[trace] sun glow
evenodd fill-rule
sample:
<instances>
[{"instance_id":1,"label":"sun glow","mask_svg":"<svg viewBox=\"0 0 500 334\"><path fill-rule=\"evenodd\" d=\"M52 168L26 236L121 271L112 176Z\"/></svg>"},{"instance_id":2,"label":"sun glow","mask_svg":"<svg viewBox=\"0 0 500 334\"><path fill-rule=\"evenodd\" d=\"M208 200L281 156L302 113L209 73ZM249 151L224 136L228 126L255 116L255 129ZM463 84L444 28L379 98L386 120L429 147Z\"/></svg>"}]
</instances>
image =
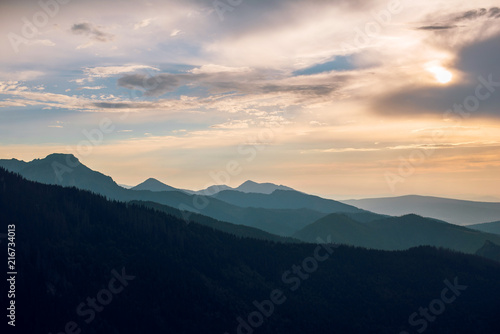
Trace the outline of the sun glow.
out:
<instances>
[{"instance_id":1,"label":"sun glow","mask_svg":"<svg viewBox=\"0 0 500 334\"><path fill-rule=\"evenodd\" d=\"M453 76L451 72L444 68L440 66L433 66L428 69L428 71L432 73L437 81L440 83L444 84L448 83L452 80Z\"/></svg>"}]
</instances>

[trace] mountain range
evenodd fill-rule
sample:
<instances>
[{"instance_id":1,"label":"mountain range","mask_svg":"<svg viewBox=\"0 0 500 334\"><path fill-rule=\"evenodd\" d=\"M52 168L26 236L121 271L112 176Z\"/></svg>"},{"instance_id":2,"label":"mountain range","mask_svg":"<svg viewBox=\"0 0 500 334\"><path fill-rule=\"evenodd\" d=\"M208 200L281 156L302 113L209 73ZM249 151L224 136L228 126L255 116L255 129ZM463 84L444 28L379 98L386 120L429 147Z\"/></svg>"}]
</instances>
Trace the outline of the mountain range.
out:
<instances>
[{"instance_id":1,"label":"mountain range","mask_svg":"<svg viewBox=\"0 0 500 334\"><path fill-rule=\"evenodd\" d=\"M401 250L422 245L440 247L473 254L488 241L500 244L500 235L481 232L464 227L426 218L412 214L399 217L393 217L385 218L366 223L361 223L341 214L329 214L292 235L297 239L309 242L315 242L319 236L323 241L327 236L331 236L332 240L338 243L383 250Z\"/></svg>"},{"instance_id":2,"label":"mountain range","mask_svg":"<svg viewBox=\"0 0 500 334\"><path fill-rule=\"evenodd\" d=\"M482 202L468 201L426 196L409 195L409 196L378 198L340 201L372 212L394 216L399 216L409 214L416 214L441 220L458 225L467 225L500 220L500 203Z\"/></svg>"},{"instance_id":3,"label":"mountain range","mask_svg":"<svg viewBox=\"0 0 500 334\"><path fill-rule=\"evenodd\" d=\"M300 208L242 207L220 200L215 197L189 193L169 187L151 179L133 189L125 189L114 182L112 178L90 169L84 165L73 155L57 154L52 154L43 159L37 159L30 162L15 160L0 160L0 166L17 173L29 180L43 183L77 188L90 191L105 196L110 199L127 202L134 201L154 202L176 208L182 211L200 214L222 221L258 228L264 231L286 237L290 236L295 232L325 215L324 212L317 211L312 208L300 206ZM261 195L279 198L293 192L302 198L311 198L312 201L329 202L332 206L332 212L347 211L355 213L364 211L342 203L331 200L325 200L318 197L300 193L293 190L280 190L292 188L274 185L267 183L262 185L248 181L237 188L247 191L258 190L266 192L275 187L278 194Z\"/></svg>"},{"instance_id":4,"label":"mountain range","mask_svg":"<svg viewBox=\"0 0 500 334\"><path fill-rule=\"evenodd\" d=\"M201 190L196 191L183 189L178 189L170 186L154 178L150 178L138 185L129 189L136 190L147 190L155 192L164 191L182 191L191 194L196 194L209 196L217 194L222 191L232 190L244 193L249 193L270 194L277 190L281 190L294 191L294 189L282 185L278 185L271 183L259 183L249 180L246 181L236 188L232 188L226 185L213 185Z\"/></svg>"},{"instance_id":5,"label":"mountain range","mask_svg":"<svg viewBox=\"0 0 500 334\"><path fill-rule=\"evenodd\" d=\"M468 255L430 247L421 247L395 252L369 250L332 244L327 238L325 244L285 243L234 236L193 222L189 224L175 216L143 205L109 200L92 192L30 181L0 168L0 228L5 232L14 225L16 233L16 311L18 315L16 330L21 333L159 333L170 332L183 334L203 332L212 333L390 333L413 332L423 327L415 325L415 321L426 324L426 333L499 333L498 310L500 306L499 263L473 255ZM430 309L441 315L428 321L417 312ZM438 298L446 298L446 312L441 310ZM10 288L5 278L1 283L3 292ZM2 294L3 305L7 305L7 294ZM489 244L484 253L494 252ZM5 242L0 246L7 252Z\"/></svg>"},{"instance_id":6,"label":"mountain range","mask_svg":"<svg viewBox=\"0 0 500 334\"><path fill-rule=\"evenodd\" d=\"M436 246L473 254L488 241L500 244L500 235L496 234L498 223L474 225L469 228L457 226L437 219L421 217L413 214L394 217L361 209L348 204L303 193L284 186L267 183L261 184L248 181L234 189L220 187L216 190L225 189L208 196L193 193L171 187L152 178L131 189L126 189L116 184L112 178L90 169L80 162L73 155L53 154L43 159L37 159L30 162L15 160L0 160L0 166L17 173L29 180L43 183L88 190L114 200L131 203L164 212L187 221L192 221L236 236L283 242L318 242L317 237L325 238L331 236L333 241L337 243L384 250L400 250L423 245ZM452 200L436 199L438 203L449 203L441 212L457 208L456 203ZM407 204L412 200L417 203L424 201L419 197L394 199ZM474 206L478 210L485 203L467 202L467 208ZM429 204L425 206L416 206L416 211L433 206ZM425 204L433 198L425 198ZM494 203L490 203L490 208L494 208Z\"/></svg>"},{"instance_id":7,"label":"mountain range","mask_svg":"<svg viewBox=\"0 0 500 334\"><path fill-rule=\"evenodd\" d=\"M483 223L477 224L468 225L467 227L473 229L489 233L499 234L500 236L500 221L496 221L496 222Z\"/></svg>"}]
</instances>

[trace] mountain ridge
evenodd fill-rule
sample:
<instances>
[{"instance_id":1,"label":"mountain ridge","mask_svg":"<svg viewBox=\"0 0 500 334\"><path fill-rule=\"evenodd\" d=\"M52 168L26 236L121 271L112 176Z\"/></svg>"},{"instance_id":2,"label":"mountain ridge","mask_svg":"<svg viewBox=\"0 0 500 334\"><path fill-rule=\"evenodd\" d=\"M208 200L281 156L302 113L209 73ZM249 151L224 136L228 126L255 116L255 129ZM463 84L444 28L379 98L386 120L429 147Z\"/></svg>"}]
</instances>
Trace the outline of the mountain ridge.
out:
<instances>
[{"instance_id":1,"label":"mountain ridge","mask_svg":"<svg viewBox=\"0 0 500 334\"><path fill-rule=\"evenodd\" d=\"M148 179L141 183L129 189L134 190L147 190L155 192L168 191L181 191L178 189L170 186L154 178L148 178Z\"/></svg>"},{"instance_id":2,"label":"mountain ridge","mask_svg":"<svg viewBox=\"0 0 500 334\"><path fill-rule=\"evenodd\" d=\"M316 242L315 238L319 236L323 239L330 234L334 242L375 249L386 250L402 250L420 246L426 246L441 247L466 253L473 254L488 240L500 244L500 235L491 234L440 221L430 218L426 218L413 214L397 217L390 217L365 223L361 223L342 214L334 213L324 217L296 232L291 236L306 242Z\"/></svg>"},{"instance_id":3,"label":"mountain ridge","mask_svg":"<svg viewBox=\"0 0 500 334\"><path fill-rule=\"evenodd\" d=\"M244 208L230 204L212 197L187 193L181 190L153 192L148 190L136 190L126 189L120 186L110 177L87 167L72 155L62 154L52 154L42 159L36 159L26 164L18 173L27 179L43 183L68 187L75 187L100 194L110 199L126 202L135 200L149 202L153 202L204 215L222 221L254 227L270 233L285 237L289 236L299 229L321 217L322 213L311 210L286 209ZM0 167L5 165L5 160L0 160Z\"/></svg>"},{"instance_id":4,"label":"mountain ridge","mask_svg":"<svg viewBox=\"0 0 500 334\"><path fill-rule=\"evenodd\" d=\"M342 200L341 202L355 206L372 212L394 216L399 216L414 213L422 216L434 218L458 225L468 225L480 222L500 220L500 203L488 202L481 202L461 200L429 196L410 195L405 196L361 199L357 200Z\"/></svg>"}]
</instances>

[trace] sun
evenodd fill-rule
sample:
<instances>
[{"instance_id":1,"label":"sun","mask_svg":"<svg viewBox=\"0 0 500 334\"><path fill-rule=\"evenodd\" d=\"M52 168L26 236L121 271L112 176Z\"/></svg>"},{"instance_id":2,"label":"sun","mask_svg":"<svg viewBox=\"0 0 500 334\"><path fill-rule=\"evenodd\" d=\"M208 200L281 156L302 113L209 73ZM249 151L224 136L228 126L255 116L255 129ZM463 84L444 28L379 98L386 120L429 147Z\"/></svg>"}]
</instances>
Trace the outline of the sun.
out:
<instances>
[{"instance_id":1,"label":"sun","mask_svg":"<svg viewBox=\"0 0 500 334\"><path fill-rule=\"evenodd\" d=\"M448 83L452 80L453 76L451 72L444 68L440 66L433 66L428 69L428 71L432 73L437 81L442 84L444 84Z\"/></svg>"}]
</instances>

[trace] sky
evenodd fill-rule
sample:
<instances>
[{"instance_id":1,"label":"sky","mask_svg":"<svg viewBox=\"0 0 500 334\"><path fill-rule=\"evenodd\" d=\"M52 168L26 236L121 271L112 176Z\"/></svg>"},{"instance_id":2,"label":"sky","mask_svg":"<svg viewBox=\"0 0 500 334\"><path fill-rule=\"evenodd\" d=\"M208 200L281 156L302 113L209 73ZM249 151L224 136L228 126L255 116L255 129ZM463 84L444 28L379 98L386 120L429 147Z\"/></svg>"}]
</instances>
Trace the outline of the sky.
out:
<instances>
[{"instance_id":1,"label":"sky","mask_svg":"<svg viewBox=\"0 0 500 334\"><path fill-rule=\"evenodd\" d=\"M457 198L500 201L500 7L497 0L462 1L356 0L209 0L157 1L1 0L0 11L0 158L30 160L56 152L74 154L82 163L112 177L118 184L135 185L151 177L175 187L195 190L222 183L235 187L246 180L283 184L302 191L339 199L417 194Z\"/></svg>"}]
</instances>

